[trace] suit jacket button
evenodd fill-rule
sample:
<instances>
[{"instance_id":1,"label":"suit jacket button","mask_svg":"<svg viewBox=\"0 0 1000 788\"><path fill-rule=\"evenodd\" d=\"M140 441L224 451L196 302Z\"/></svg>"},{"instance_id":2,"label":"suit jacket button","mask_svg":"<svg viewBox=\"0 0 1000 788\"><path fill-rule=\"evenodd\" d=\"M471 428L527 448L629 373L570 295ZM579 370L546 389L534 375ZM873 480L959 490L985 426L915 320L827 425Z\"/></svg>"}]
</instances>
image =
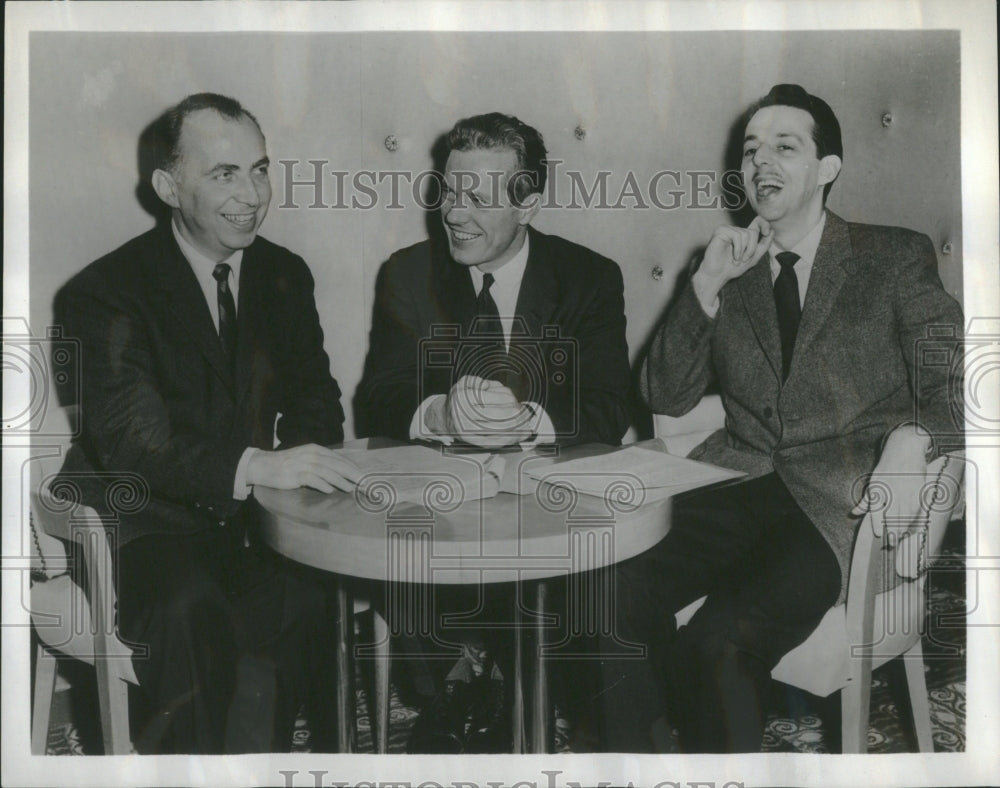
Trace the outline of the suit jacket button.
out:
<instances>
[{"instance_id":1,"label":"suit jacket button","mask_svg":"<svg viewBox=\"0 0 1000 788\"><path fill-rule=\"evenodd\" d=\"M763 411L763 415L767 418L771 418L773 414L773 411L771 407L765 407Z\"/></svg>"}]
</instances>

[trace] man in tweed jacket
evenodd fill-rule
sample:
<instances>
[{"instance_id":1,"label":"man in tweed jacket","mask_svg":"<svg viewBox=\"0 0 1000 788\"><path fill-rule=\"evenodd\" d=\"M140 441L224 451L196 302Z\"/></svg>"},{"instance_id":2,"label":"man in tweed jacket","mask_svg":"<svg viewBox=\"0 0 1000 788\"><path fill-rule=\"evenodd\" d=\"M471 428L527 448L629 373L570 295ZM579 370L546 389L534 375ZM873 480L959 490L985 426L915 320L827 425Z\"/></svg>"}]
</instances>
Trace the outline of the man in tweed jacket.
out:
<instances>
[{"instance_id":1,"label":"man in tweed jacket","mask_svg":"<svg viewBox=\"0 0 1000 788\"><path fill-rule=\"evenodd\" d=\"M665 747L671 725L678 725L688 751L756 751L760 747L770 671L784 654L803 641L843 592L855 531L866 506L861 490L871 473L890 484L895 515L916 515L926 460L943 447L934 437L956 432L948 401L948 366L919 365L919 351L931 346L950 354L955 344L927 341L931 325L961 332L961 308L941 287L930 239L905 229L848 223L825 209L825 198L844 161L838 121L828 105L796 85L777 85L746 114L742 169L746 193L757 216L748 228L719 227L713 235L701 264L658 329L640 375L640 387L653 411L678 416L693 408L713 379L721 390L727 425L694 450L692 458L748 472L749 480L721 489L692 494L675 501L673 530L651 551L617 567L616 638L647 645L646 659L606 658L602 663L608 750L655 750ZM709 598L687 627L674 634L673 613L706 594Z\"/></svg>"}]
</instances>

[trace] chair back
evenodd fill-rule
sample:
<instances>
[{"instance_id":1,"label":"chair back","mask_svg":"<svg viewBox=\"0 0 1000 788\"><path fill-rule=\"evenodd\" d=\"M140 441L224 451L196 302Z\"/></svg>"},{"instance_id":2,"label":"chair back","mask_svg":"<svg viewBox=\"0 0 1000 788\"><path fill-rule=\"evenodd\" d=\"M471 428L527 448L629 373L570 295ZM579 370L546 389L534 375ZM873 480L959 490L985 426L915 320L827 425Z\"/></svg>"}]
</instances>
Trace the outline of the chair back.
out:
<instances>
[{"instance_id":1,"label":"chair back","mask_svg":"<svg viewBox=\"0 0 1000 788\"><path fill-rule=\"evenodd\" d=\"M31 496L32 527L37 538L33 547L38 553L37 563L45 567L44 571L32 585L30 611L32 622L39 637L51 649L93 665L97 659L108 661L111 673L138 685L132 662L133 650L118 638L115 625L116 597L113 578L112 555L107 534L98 514L91 507L54 497L46 486ZM81 559L80 564L86 576L86 589L80 586L72 574L65 571L71 562L66 550L69 544Z\"/></svg>"}]
</instances>

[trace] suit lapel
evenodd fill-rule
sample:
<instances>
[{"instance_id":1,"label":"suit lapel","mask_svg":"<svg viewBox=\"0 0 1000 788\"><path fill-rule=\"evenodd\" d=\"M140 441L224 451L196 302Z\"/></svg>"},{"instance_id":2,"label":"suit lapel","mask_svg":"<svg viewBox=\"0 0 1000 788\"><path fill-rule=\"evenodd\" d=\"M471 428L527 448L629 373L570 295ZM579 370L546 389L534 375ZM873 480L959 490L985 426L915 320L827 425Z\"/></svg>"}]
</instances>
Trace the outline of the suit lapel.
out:
<instances>
[{"instance_id":1,"label":"suit lapel","mask_svg":"<svg viewBox=\"0 0 1000 788\"><path fill-rule=\"evenodd\" d=\"M433 272L431 297L437 304L436 313L442 317L445 323L458 324L463 332L467 332L476 313L476 295L471 276L467 267L452 260L444 242L440 244L432 241L432 268Z\"/></svg>"},{"instance_id":2,"label":"suit lapel","mask_svg":"<svg viewBox=\"0 0 1000 788\"><path fill-rule=\"evenodd\" d=\"M542 337L542 327L553 322L552 317L558 303L557 285L551 266L547 264L548 256L543 237L529 227L529 254L518 295L515 314L522 319L529 337ZM515 335L512 331L512 340Z\"/></svg>"},{"instance_id":3,"label":"suit lapel","mask_svg":"<svg viewBox=\"0 0 1000 788\"><path fill-rule=\"evenodd\" d=\"M738 290L758 342L776 375L780 380L782 367L780 338L777 325L777 315L774 299L770 267L770 255L766 253L752 269L736 280Z\"/></svg>"},{"instance_id":4,"label":"suit lapel","mask_svg":"<svg viewBox=\"0 0 1000 788\"><path fill-rule=\"evenodd\" d=\"M160 293L164 296L179 328L200 350L214 371L232 391L234 387L233 378L202 290L189 263L180 251L168 225L158 246L161 251L158 267Z\"/></svg>"},{"instance_id":5,"label":"suit lapel","mask_svg":"<svg viewBox=\"0 0 1000 788\"><path fill-rule=\"evenodd\" d=\"M828 317L839 293L853 267L852 251L847 224L833 213L828 212L820 243L814 261L793 354L790 376L796 365L796 360L804 357L810 345L814 340Z\"/></svg>"}]
</instances>

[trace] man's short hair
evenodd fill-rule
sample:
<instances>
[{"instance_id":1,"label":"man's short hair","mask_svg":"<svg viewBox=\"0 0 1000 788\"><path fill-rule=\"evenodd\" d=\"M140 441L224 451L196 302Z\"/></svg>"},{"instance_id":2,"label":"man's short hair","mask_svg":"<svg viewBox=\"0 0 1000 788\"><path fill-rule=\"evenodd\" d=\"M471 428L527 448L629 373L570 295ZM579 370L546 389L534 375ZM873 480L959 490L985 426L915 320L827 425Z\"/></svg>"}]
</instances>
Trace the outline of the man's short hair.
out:
<instances>
[{"instance_id":1,"label":"man's short hair","mask_svg":"<svg viewBox=\"0 0 1000 788\"><path fill-rule=\"evenodd\" d=\"M177 104L164 111L151 125L147 141L150 151L152 168L173 171L178 162L180 153L179 146L181 132L185 118L196 111L211 109L226 118L238 121L245 117L250 119L261 133L260 125L255 116L241 105L236 99L215 93L206 92L189 95Z\"/></svg>"},{"instance_id":2,"label":"man's short hair","mask_svg":"<svg viewBox=\"0 0 1000 788\"><path fill-rule=\"evenodd\" d=\"M531 194L544 192L547 177L546 162L547 153L541 133L512 115L495 112L466 118L458 121L446 137L446 152L478 150L512 150L517 157L517 171L507 186L509 198L518 206Z\"/></svg>"},{"instance_id":3,"label":"man's short hair","mask_svg":"<svg viewBox=\"0 0 1000 788\"><path fill-rule=\"evenodd\" d=\"M780 84L772 87L768 94L757 101L747 112L744 119L744 129L756 112L768 106L788 106L807 111L814 121L812 136L817 149L817 157L821 159L828 155L835 155L843 161L843 149L840 125L833 110L824 100L808 93L802 86L795 84ZM832 181L824 186L824 203L833 184Z\"/></svg>"}]
</instances>

